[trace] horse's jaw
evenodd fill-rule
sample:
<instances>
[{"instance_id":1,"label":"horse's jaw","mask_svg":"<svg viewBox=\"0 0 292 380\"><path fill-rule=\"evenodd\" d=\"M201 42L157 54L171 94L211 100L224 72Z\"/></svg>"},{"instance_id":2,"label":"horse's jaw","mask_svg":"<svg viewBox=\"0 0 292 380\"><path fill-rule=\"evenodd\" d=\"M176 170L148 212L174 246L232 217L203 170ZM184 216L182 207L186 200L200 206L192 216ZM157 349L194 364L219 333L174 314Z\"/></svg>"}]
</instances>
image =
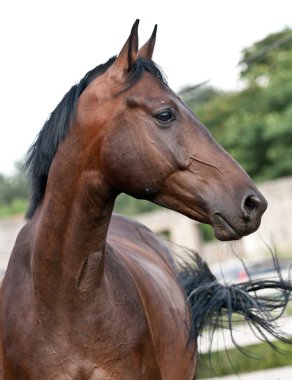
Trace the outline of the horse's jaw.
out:
<instances>
[{"instance_id":1,"label":"horse's jaw","mask_svg":"<svg viewBox=\"0 0 292 380\"><path fill-rule=\"evenodd\" d=\"M186 170L173 175L169 179L163 188L162 192L156 194L152 200L156 203L164 207L171 209L199 222L211 225L214 229L214 233L217 239L223 241L237 240L256 231L259 227L261 223L261 218L267 207L267 202L254 185L251 187L252 182L245 181L248 176L239 184L237 189L230 189L227 183L225 187L221 187L198 180L195 181L191 173ZM248 198L255 200L254 211L247 215L244 211L248 203ZM254 196L245 197L245 201L240 202L242 189L243 185L250 191L246 193Z\"/></svg>"}]
</instances>

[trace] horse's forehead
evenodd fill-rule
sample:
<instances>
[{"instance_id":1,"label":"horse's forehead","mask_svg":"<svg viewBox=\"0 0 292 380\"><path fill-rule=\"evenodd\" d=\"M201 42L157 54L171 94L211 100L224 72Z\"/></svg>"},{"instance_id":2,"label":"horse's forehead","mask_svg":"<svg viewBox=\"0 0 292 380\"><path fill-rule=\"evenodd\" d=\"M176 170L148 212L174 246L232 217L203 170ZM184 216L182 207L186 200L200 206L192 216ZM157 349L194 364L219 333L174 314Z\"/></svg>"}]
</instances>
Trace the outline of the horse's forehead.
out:
<instances>
[{"instance_id":1,"label":"horse's forehead","mask_svg":"<svg viewBox=\"0 0 292 380\"><path fill-rule=\"evenodd\" d=\"M159 78L152 74L145 71L136 82L132 83L130 77L126 77L123 82L118 81L107 72L93 81L86 90L87 94L86 98L91 100L94 103L103 104L103 111L107 110L109 112L114 109L118 110L125 106L125 104L130 105L129 99L134 100L135 106L145 106L150 109L165 105L167 107L175 104L178 100L177 95Z\"/></svg>"},{"instance_id":2,"label":"horse's forehead","mask_svg":"<svg viewBox=\"0 0 292 380\"><path fill-rule=\"evenodd\" d=\"M137 84L136 88L140 88L144 89L145 92L146 88L150 93L156 92L167 93L172 93L172 92L168 86L159 78L152 74L147 72L144 72L143 74L137 83Z\"/></svg>"},{"instance_id":3,"label":"horse's forehead","mask_svg":"<svg viewBox=\"0 0 292 380\"><path fill-rule=\"evenodd\" d=\"M155 102L166 102L169 100L175 101L177 98L176 94L166 85L158 78L146 72L140 79L136 84L128 89L125 94L128 98L132 97L138 100L144 101Z\"/></svg>"}]
</instances>

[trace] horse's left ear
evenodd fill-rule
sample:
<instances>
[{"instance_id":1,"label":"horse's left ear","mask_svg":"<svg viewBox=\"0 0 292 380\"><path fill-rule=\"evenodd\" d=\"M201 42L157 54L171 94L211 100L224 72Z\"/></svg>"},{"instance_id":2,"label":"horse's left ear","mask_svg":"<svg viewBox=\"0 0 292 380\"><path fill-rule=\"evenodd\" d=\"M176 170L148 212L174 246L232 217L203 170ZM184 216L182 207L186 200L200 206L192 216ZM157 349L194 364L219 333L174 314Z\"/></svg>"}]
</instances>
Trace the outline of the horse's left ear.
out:
<instances>
[{"instance_id":1,"label":"horse's left ear","mask_svg":"<svg viewBox=\"0 0 292 380\"><path fill-rule=\"evenodd\" d=\"M138 52L138 56L141 57L146 58L151 60L152 58L153 53L155 45L157 29L157 24L156 24L153 31L151 36L149 40L140 48Z\"/></svg>"},{"instance_id":2,"label":"horse's left ear","mask_svg":"<svg viewBox=\"0 0 292 380\"><path fill-rule=\"evenodd\" d=\"M128 39L116 59L110 70L114 76L118 79L123 78L124 74L130 71L138 56L138 31L139 19L137 19L133 25L131 31L130 35Z\"/></svg>"}]
</instances>

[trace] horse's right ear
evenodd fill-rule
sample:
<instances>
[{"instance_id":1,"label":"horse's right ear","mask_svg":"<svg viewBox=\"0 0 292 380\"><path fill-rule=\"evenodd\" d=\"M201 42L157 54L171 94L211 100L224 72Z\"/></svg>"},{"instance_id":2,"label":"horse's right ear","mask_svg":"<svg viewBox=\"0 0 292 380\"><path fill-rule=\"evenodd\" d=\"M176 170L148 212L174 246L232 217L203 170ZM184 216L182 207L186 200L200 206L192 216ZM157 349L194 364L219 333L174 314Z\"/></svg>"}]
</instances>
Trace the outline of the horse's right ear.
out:
<instances>
[{"instance_id":1,"label":"horse's right ear","mask_svg":"<svg viewBox=\"0 0 292 380\"><path fill-rule=\"evenodd\" d=\"M126 73L130 71L137 58L138 54L138 31L139 19L137 19L133 25L131 31L130 35L128 39L116 59L114 63L110 69L112 74L115 79L120 80L124 75Z\"/></svg>"},{"instance_id":2,"label":"horse's right ear","mask_svg":"<svg viewBox=\"0 0 292 380\"><path fill-rule=\"evenodd\" d=\"M156 24L153 31L151 36L149 40L140 48L138 52L138 56L141 57L146 58L151 60L152 58L153 53L155 45L157 29L157 24Z\"/></svg>"}]
</instances>

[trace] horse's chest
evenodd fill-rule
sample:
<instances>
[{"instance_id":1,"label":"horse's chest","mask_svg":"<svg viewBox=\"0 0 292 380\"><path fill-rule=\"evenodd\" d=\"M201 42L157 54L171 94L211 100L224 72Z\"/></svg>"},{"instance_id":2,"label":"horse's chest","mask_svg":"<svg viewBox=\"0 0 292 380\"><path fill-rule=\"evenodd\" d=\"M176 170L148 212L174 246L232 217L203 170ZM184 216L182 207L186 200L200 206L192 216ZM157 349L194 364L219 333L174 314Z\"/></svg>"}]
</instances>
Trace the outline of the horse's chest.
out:
<instances>
[{"instance_id":1,"label":"horse's chest","mask_svg":"<svg viewBox=\"0 0 292 380\"><path fill-rule=\"evenodd\" d=\"M86 316L86 312L80 312L78 317L71 318L67 316L49 315L44 316L32 310L26 310L26 318L14 319L13 328L8 325L5 334L5 345L4 349L5 361L5 378L13 380L23 379L62 380L72 379L97 380L125 380L144 379L159 380L159 369L155 359L151 339L142 312L137 309L132 315L127 307L126 298L116 291L109 302L114 302L116 306L111 311L105 307L101 314L97 305L95 312L97 317L93 318L91 310L86 311L92 316ZM132 302L132 308L136 309L136 305Z\"/></svg>"}]
</instances>

